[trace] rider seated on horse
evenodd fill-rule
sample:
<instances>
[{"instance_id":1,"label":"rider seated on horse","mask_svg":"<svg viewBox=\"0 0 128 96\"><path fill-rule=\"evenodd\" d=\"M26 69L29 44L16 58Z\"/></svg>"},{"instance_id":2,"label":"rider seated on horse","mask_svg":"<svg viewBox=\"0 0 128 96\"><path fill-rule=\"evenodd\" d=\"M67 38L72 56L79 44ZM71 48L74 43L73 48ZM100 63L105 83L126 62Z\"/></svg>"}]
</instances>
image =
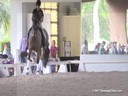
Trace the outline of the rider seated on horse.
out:
<instances>
[{"instance_id":1,"label":"rider seated on horse","mask_svg":"<svg viewBox=\"0 0 128 96\"><path fill-rule=\"evenodd\" d=\"M44 14L41 8L40 9L41 3L41 2L42 1L38 0L36 2L36 7L33 11L32 14L33 12L32 17L32 19L33 25L37 25L39 29L40 33L41 31L42 43L42 47L44 47L44 35L42 30L42 26L41 23L43 22ZM30 30L28 32L28 40L29 38L29 34L32 28L30 28ZM28 45L27 48L25 49L28 49Z\"/></svg>"}]
</instances>

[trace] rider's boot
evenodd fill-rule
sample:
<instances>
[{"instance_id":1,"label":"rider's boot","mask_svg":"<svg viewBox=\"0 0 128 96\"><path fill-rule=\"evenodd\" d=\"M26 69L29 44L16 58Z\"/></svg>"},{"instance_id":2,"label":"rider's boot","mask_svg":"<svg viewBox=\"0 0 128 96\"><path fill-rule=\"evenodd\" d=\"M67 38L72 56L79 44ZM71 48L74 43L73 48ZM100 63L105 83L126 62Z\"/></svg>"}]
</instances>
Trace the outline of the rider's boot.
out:
<instances>
[{"instance_id":1,"label":"rider's boot","mask_svg":"<svg viewBox=\"0 0 128 96\"><path fill-rule=\"evenodd\" d=\"M40 33L41 31L42 42L42 46L44 49L45 43L45 39L42 28L39 28Z\"/></svg>"},{"instance_id":2,"label":"rider's boot","mask_svg":"<svg viewBox=\"0 0 128 96\"><path fill-rule=\"evenodd\" d=\"M29 30L27 35L28 35L27 41L26 52L28 50L29 40L29 36L31 29L32 31L32 26Z\"/></svg>"}]
</instances>

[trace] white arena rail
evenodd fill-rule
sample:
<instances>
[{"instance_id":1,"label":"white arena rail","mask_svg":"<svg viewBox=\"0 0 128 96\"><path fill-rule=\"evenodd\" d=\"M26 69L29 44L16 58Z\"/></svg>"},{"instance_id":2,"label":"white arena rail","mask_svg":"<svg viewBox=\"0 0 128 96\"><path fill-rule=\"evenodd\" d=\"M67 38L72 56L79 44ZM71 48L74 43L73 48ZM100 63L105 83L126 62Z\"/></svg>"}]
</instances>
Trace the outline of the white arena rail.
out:
<instances>
[{"instance_id":1,"label":"white arena rail","mask_svg":"<svg viewBox=\"0 0 128 96\"><path fill-rule=\"evenodd\" d=\"M51 61L47 64L50 65L60 65L59 73L60 72L62 72L62 70L66 70L63 72L67 72L67 64L69 64L70 72L71 70L71 64L79 64L80 62L80 60L69 60L65 61Z\"/></svg>"},{"instance_id":2,"label":"white arena rail","mask_svg":"<svg viewBox=\"0 0 128 96\"><path fill-rule=\"evenodd\" d=\"M67 66L65 65L69 64L70 66L70 71L71 69L71 64L79 64L78 72L79 71L92 71L96 72L103 71L103 72L108 71L128 71L128 56L127 54L121 55L122 54L118 55L115 55L111 54L113 55L107 54L103 55L102 53L102 55L94 54L95 55L91 54L87 54L89 55L82 55L80 56L80 60L76 60L60 61L49 61L48 64L48 68L51 65L60 65L60 67L59 72L63 73L67 72ZM14 67L14 75L18 76L22 75L21 71L21 67L25 67L28 65L25 63L17 63L15 64L0 64L0 68L4 67L8 68L10 67ZM30 66L36 66L36 64L30 64ZM50 68L46 69L48 70L48 73L51 73L49 72Z\"/></svg>"},{"instance_id":3,"label":"white arena rail","mask_svg":"<svg viewBox=\"0 0 128 96\"><path fill-rule=\"evenodd\" d=\"M60 65L60 69L59 72L63 73L67 72L67 66L65 65L69 64L70 66L70 71L71 69L71 64L79 64L79 60L69 60L67 61L49 61L48 63L48 67L51 65ZM14 74L15 76L19 76L22 75L21 71L21 67L25 67L28 65L26 63L16 63L14 64L0 64L0 68L6 68L13 67L14 69ZM32 63L30 65L29 63L29 67L34 66L36 66L36 64ZM47 69L49 72L50 69L51 68Z\"/></svg>"},{"instance_id":4,"label":"white arena rail","mask_svg":"<svg viewBox=\"0 0 128 96\"><path fill-rule=\"evenodd\" d=\"M79 71L97 71L95 72L100 71L128 71L128 55L126 54L85 54L87 55L82 55L80 56L80 60Z\"/></svg>"},{"instance_id":5,"label":"white arena rail","mask_svg":"<svg viewBox=\"0 0 128 96\"><path fill-rule=\"evenodd\" d=\"M0 68L6 68L13 67L14 69L14 75L16 76L17 74L17 76L21 75L21 67L26 66L26 63L18 63L14 64L0 64Z\"/></svg>"}]
</instances>

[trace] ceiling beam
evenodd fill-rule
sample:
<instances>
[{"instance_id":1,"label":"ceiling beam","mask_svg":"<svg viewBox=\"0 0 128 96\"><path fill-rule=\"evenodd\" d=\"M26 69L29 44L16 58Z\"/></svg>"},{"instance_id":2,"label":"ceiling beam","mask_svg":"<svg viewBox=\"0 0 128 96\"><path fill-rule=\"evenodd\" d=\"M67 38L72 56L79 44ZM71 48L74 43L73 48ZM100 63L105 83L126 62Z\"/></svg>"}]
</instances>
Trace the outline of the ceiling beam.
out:
<instances>
[{"instance_id":1,"label":"ceiling beam","mask_svg":"<svg viewBox=\"0 0 128 96\"><path fill-rule=\"evenodd\" d=\"M82 0L82 2L89 2L94 1L96 0Z\"/></svg>"}]
</instances>

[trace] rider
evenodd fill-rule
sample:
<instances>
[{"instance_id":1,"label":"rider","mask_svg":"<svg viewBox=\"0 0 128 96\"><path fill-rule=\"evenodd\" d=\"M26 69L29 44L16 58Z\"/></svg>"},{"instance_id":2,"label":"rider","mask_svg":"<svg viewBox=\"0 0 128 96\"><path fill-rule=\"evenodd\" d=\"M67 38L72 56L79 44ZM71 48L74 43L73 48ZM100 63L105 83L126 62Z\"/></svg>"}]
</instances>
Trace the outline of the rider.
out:
<instances>
[{"instance_id":1,"label":"rider","mask_svg":"<svg viewBox=\"0 0 128 96\"><path fill-rule=\"evenodd\" d=\"M41 32L42 42L42 47L44 47L44 37L41 23L43 22L44 18L44 14L41 8L40 9L41 3L41 2L42 1L38 0L36 2L36 8L33 10L32 15L32 19L33 25L36 20L38 23L39 31ZM30 28L30 30L28 32L28 40L29 38L29 34L32 28ZM28 47L27 45L27 47L26 50Z\"/></svg>"},{"instance_id":2,"label":"rider","mask_svg":"<svg viewBox=\"0 0 128 96\"><path fill-rule=\"evenodd\" d=\"M33 11L33 15L32 20L34 23L34 15L39 22L40 23L42 23L44 18L44 14L41 8L40 9L41 3L41 2L42 1L38 0L36 2L36 7Z\"/></svg>"}]
</instances>

